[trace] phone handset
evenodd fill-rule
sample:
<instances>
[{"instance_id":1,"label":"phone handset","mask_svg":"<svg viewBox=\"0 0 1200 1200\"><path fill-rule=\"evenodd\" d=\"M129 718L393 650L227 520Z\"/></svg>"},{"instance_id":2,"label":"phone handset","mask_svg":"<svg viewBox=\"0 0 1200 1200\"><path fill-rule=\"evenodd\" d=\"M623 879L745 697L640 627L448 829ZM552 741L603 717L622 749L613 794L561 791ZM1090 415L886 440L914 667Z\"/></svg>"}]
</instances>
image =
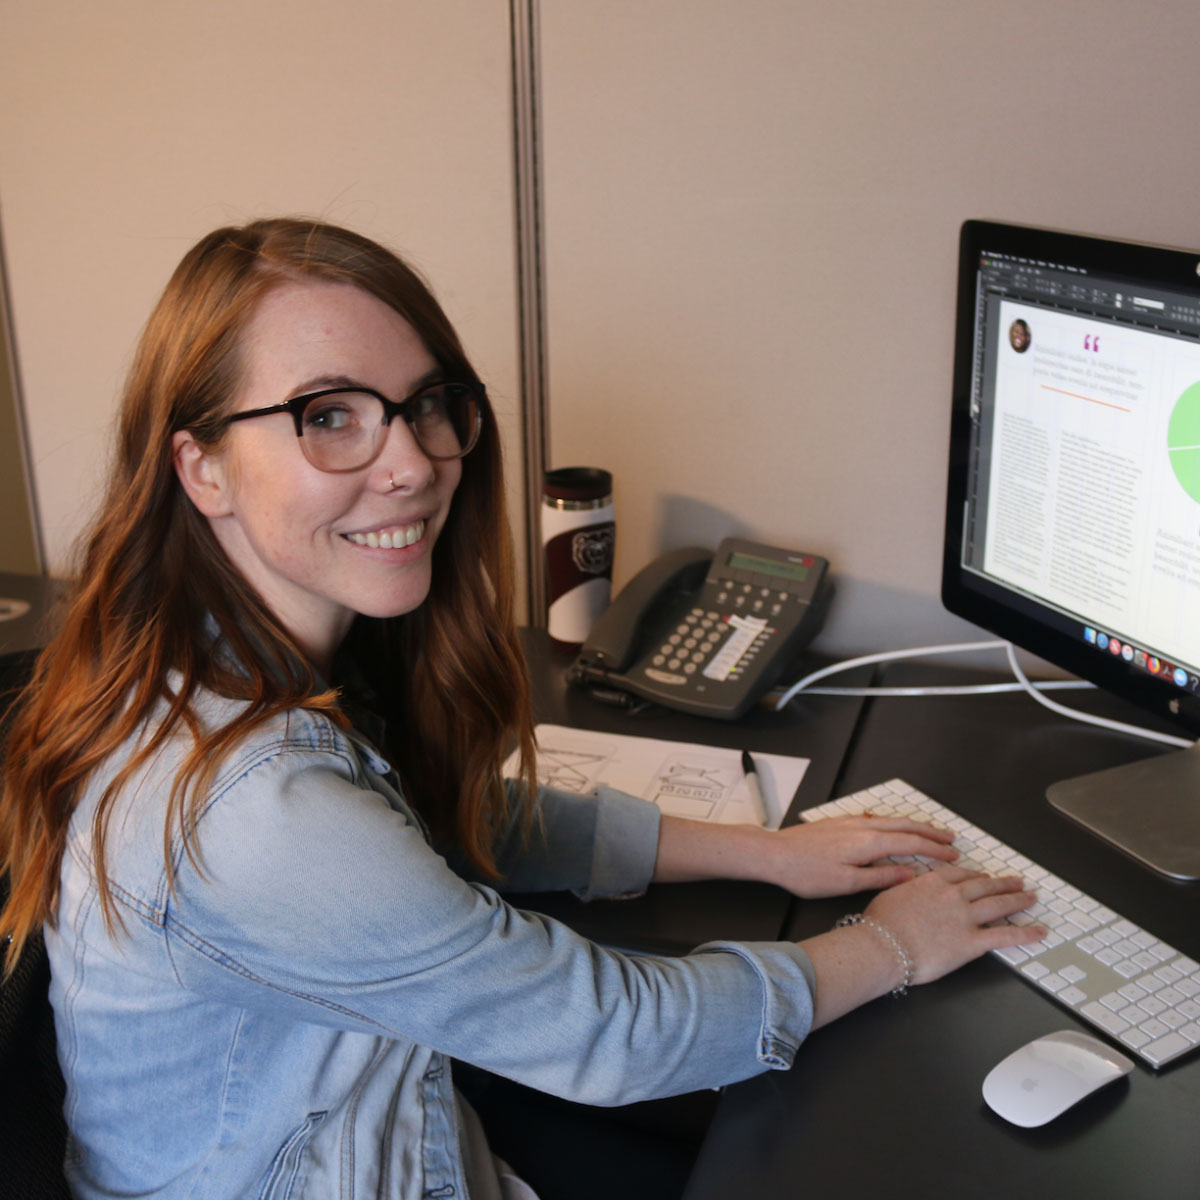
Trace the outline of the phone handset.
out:
<instances>
[{"instance_id":1,"label":"phone handset","mask_svg":"<svg viewBox=\"0 0 1200 1200\"><path fill-rule=\"evenodd\" d=\"M604 672L623 671L633 660L653 610L668 604L678 594L693 591L700 586L713 559L713 550L704 548L686 547L666 553L643 568L621 591L614 601L598 619L582 649L573 669L585 672Z\"/></svg>"}]
</instances>

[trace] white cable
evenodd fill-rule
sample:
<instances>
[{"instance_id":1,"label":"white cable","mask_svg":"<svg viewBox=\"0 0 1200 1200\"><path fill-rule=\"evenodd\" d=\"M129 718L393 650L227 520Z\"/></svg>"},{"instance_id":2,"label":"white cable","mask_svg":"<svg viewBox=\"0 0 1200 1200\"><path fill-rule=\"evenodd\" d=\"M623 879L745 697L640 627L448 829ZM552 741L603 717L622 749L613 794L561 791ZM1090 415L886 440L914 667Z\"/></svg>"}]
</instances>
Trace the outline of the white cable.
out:
<instances>
[{"instance_id":1,"label":"white cable","mask_svg":"<svg viewBox=\"0 0 1200 1200\"><path fill-rule=\"evenodd\" d=\"M1044 707L1071 719L1174 746L1188 748L1198 743L1175 735L1165 734L1075 710L1059 704L1042 694L1045 690L1095 686L1082 681L1053 681L1032 683L1017 663L1015 647L1008 641L993 641L929 646L864 656L836 663L810 674L786 690L774 706L778 712L802 690L817 695L835 695L885 697L965 695L1024 690ZM812 684L823 678L861 666L908 658L1003 648L1017 682L979 685L902 688L811 688Z\"/></svg>"},{"instance_id":2,"label":"white cable","mask_svg":"<svg viewBox=\"0 0 1200 1200\"><path fill-rule=\"evenodd\" d=\"M933 686L925 687L813 687L805 689L805 695L824 696L884 697L953 696L983 695L1025 691L1024 686L1018 682L999 682L994 684ZM1040 691L1094 689L1095 685L1081 680L1053 680L1034 683L1034 687Z\"/></svg>"},{"instance_id":3,"label":"white cable","mask_svg":"<svg viewBox=\"0 0 1200 1200\"><path fill-rule=\"evenodd\" d=\"M1015 648L1008 642L1006 649L1012 671L1020 682L1039 703L1057 713L1076 720L1174 746L1188 748L1195 744L1192 740L1143 728L1082 712L1060 705L1041 694L1025 675L1017 662Z\"/></svg>"},{"instance_id":4,"label":"white cable","mask_svg":"<svg viewBox=\"0 0 1200 1200\"><path fill-rule=\"evenodd\" d=\"M940 646L920 646L905 650L890 650L882 654L865 654L856 659L847 659L813 672L788 688L775 704L775 712L779 712L801 690L817 696L980 696L999 691L1026 691L1042 706L1071 720L1111 730L1186 749L1195 744L1192 740L1150 730L1064 706L1043 695L1044 691L1063 688L1090 688L1094 685L1077 680L1054 680L1042 683L1032 683L1016 660L1016 649L1011 642L956 642ZM1008 656L1008 664L1018 682L959 686L935 686L931 688L811 688L817 680L877 662L892 662L899 659L915 659L927 655L964 653L968 650L1003 650Z\"/></svg>"},{"instance_id":5,"label":"white cable","mask_svg":"<svg viewBox=\"0 0 1200 1200\"><path fill-rule=\"evenodd\" d=\"M775 705L776 711L780 711L797 693L808 688L820 679L860 666L916 657L965 652L975 650L1004 649L1009 643L998 640L986 642L961 643L922 647L863 656L837 663L812 673L787 689Z\"/></svg>"}]
</instances>

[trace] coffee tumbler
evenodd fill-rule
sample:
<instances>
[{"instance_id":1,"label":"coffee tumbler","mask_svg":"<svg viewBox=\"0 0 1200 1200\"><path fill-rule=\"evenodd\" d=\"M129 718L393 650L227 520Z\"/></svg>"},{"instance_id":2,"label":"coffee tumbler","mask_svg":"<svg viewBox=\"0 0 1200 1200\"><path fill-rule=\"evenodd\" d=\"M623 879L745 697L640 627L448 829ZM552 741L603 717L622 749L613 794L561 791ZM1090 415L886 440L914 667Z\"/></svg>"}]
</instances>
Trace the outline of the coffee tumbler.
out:
<instances>
[{"instance_id":1,"label":"coffee tumbler","mask_svg":"<svg viewBox=\"0 0 1200 1200\"><path fill-rule=\"evenodd\" d=\"M559 642L577 646L585 641L595 621L609 604L615 536L611 472L595 468L571 467L545 472L541 523L546 562L549 636Z\"/></svg>"}]
</instances>

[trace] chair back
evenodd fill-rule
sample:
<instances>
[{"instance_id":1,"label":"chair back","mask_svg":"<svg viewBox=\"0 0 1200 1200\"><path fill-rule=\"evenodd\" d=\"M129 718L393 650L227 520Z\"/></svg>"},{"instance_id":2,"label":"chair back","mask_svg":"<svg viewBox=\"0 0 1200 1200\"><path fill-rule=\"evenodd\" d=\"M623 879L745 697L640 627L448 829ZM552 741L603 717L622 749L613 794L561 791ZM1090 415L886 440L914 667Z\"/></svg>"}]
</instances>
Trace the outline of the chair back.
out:
<instances>
[{"instance_id":1,"label":"chair back","mask_svg":"<svg viewBox=\"0 0 1200 1200\"><path fill-rule=\"evenodd\" d=\"M67 1134L63 1113L65 1086L57 1061L53 1014L48 995L50 972L44 943L40 933L31 938L12 975L6 980L0 977L0 1200L67 1200L71 1197L62 1174ZM0 876L0 905L6 902L9 891L7 873ZM4 963L7 946L0 946L0 969Z\"/></svg>"}]
</instances>

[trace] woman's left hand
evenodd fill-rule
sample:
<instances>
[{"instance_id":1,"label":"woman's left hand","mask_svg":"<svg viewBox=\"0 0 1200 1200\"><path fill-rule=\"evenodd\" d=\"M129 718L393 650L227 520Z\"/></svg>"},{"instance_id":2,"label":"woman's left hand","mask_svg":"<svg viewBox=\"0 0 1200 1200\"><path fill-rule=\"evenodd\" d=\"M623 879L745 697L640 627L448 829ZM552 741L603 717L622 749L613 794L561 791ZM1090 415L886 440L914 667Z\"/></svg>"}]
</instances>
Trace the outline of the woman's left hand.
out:
<instances>
[{"instance_id":1,"label":"woman's left hand","mask_svg":"<svg viewBox=\"0 0 1200 1200\"><path fill-rule=\"evenodd\" d=\"M789 827L772 834L769 846L771 881L804 898L827 897L888 888L909 880L915 873L909 866L880 860L916 856L952 864L959 856L952 846L952 832L921 822L899 818L851 816L829 818Z\"/></svg>"},{"instance_id":2,"label":"woman's left hand","mask_svg":"<svg viewBox=\"0 0 1200 1200\"><path fill-rule=\"evenodd\" d=\"M910 879L915 873L910 867L880 860L911 855L953 864L959 854L952 847L953 833L931 825L902 818L857 816L833 817L772 832L756 826L711 824L663 816L654 880L666 882L714 878L754 879L776 884L803 898L819 898L889 888Z\"/></svg>"}]
</instances>

